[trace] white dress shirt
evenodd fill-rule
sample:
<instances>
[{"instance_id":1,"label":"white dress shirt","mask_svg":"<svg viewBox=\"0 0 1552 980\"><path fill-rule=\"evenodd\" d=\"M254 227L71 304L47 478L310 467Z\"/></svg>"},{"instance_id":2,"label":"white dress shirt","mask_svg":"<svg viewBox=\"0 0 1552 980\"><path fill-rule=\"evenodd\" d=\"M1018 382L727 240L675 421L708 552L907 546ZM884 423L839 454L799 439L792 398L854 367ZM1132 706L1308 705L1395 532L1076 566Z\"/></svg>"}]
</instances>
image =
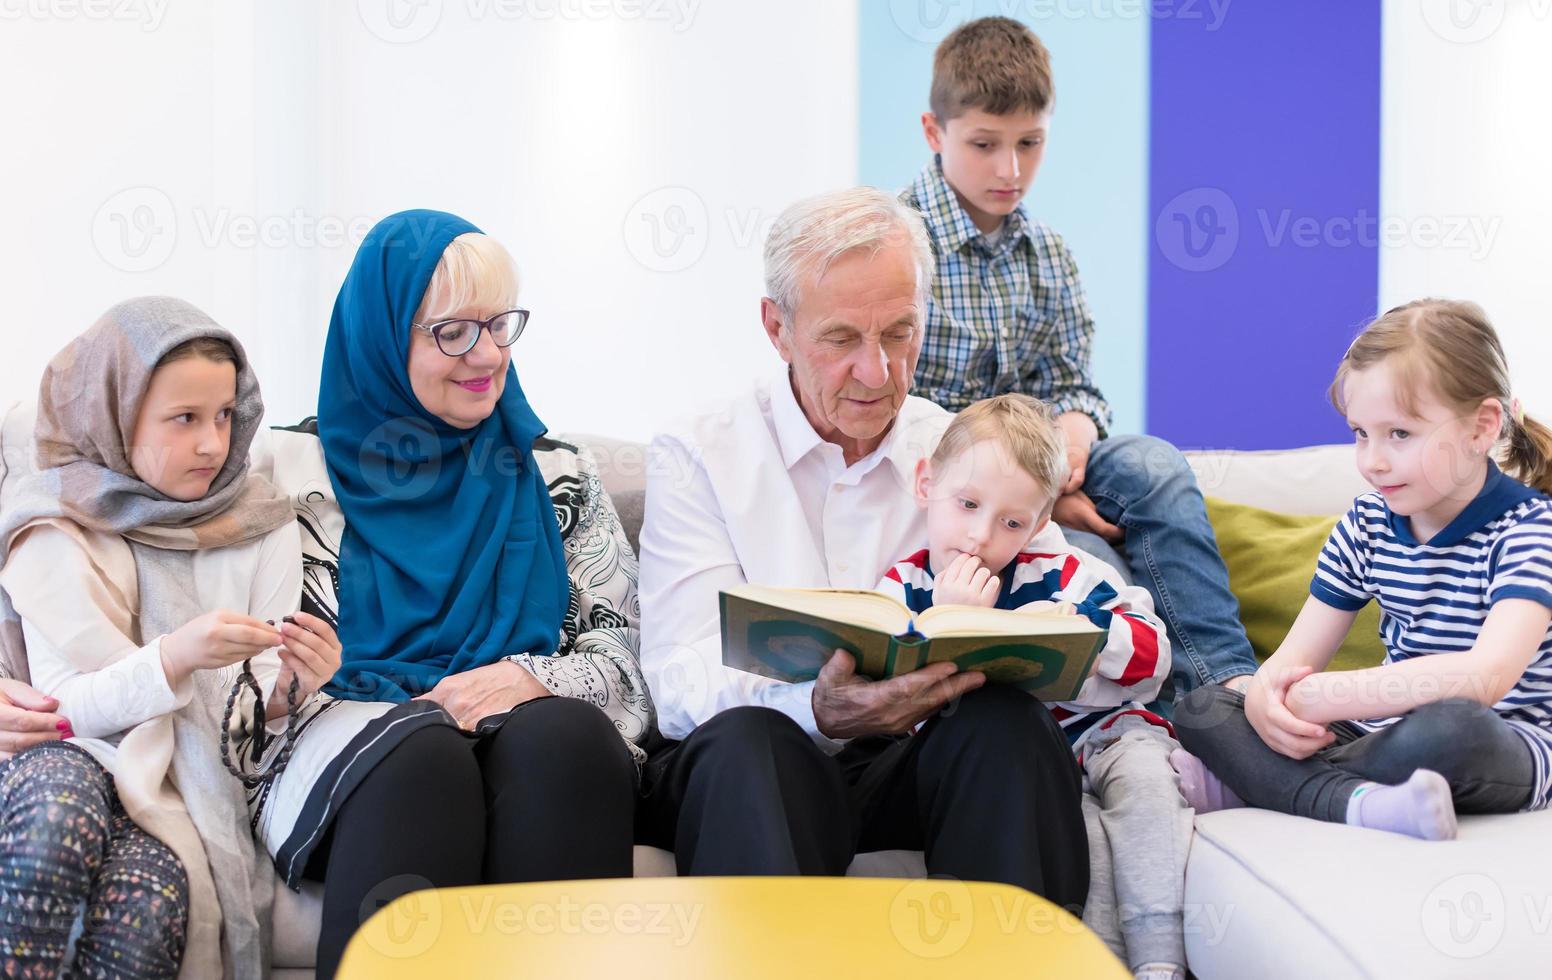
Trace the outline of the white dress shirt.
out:
<instances>
[{"instance_id":1,"label":"white dress shirt","mask_svg":"<svg viewBox=\"0 0 1552 980\"><path fill-rule=\"evenodd\" d=\"M765 705L791 716L828 752L840 745L819 733L811 704L814 682L788 684L722 666L719 592L744 582L781 587L872 589L891 564L926 540L925 517L910 494L915 464L932 452L952 416L928 400L909 396L877 450L848 466L840 446L823 440L802 412L785 372L688 423L655 437L651 445L643 527L640 538L640 590L642 606L642 665L665 737L680 739L718 712L739 705Z\"/></svg>"}]
</instances>

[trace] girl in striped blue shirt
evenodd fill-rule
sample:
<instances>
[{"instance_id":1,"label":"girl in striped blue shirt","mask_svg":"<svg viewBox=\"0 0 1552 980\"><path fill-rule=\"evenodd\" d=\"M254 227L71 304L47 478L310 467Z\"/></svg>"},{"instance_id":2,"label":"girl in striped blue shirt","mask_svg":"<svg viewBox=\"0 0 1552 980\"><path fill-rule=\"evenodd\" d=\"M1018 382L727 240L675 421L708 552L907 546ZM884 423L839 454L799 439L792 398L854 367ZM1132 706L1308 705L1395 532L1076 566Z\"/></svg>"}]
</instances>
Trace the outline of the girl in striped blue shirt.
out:
<instances>
[{"instance_id":1,"label":"girl in striped blue shirt","mask_svg":"<svg viewBox=\"0 0 1552 980\"><path fill-rule=\"evenodd\" d=\"M1317 562L1310 597L1277 652L1262 666L1244 696L1221 687L1200 688L1178 703L1174 720L1183 749L1173 756L1184 792L1199 812L1244 804L1430 839L1454 838L1457 813L1497 813L1544 808L1552 804L1552 490L1552 430L1526 417L1512 394L1503 346L1479 306L1429 299L1392 309L1363 331L1342 360L1329 394L1355 433L1359 470L1372 486L1335 527ZM1324 670L1368 600L1378 600L1387 655L1379 666L1353 672Z\"/></svg>"}]
</instances>

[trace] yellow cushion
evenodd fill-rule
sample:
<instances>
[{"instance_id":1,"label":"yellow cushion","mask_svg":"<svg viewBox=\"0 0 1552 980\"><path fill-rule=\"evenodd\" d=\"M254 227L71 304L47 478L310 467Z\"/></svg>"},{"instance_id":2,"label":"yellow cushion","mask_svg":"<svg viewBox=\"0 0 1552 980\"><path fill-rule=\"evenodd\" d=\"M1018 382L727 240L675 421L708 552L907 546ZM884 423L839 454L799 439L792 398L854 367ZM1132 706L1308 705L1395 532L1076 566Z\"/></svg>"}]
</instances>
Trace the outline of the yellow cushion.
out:
<instances>
[{"instance_id":1,"label":"yellow cushion","mask_svg":"<svg viewBox=\"0 0 1552 980\"><path fill-rule=\"evenodd\" d=\"M1275 652L1307 598L1318 555L1338 519L1332 516L1287 515L1207 496L1207 510L1220 552L1228 569L1231 590L1240 604L1240 617L1257 657L1263 661ZM1365 606L1328 669L1335 670L1357 669L1377 665L1386 653L1378 633L1379 611L1376 602Z\"/></svg>"}]
</instances>

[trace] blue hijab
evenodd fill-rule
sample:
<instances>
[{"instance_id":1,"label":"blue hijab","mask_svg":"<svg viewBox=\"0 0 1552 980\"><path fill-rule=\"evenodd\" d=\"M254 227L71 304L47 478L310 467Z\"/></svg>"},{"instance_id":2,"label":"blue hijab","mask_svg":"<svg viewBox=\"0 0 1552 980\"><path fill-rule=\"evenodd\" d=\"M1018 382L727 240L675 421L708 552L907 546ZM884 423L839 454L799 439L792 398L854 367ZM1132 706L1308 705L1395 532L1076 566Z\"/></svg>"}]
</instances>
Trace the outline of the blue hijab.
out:
<instances>
[{"instance_id":1,"label":"blue hijab","mask_svg":"<svg viewBox=\"0 0 1552 980\"><path fill-rule=\"evenodd\" d=\"M342 665L326 690L337 698L400 702L427 692L442 678L496 662L513 653L548 655L556 651L570 595L558 524L531 446L547 429L530 407L510 366L496 409L472 430L453 427L424 409L413 392L407 370L412 319L446 247L456 236L480 230L455 215L416 209L392 215L374 225L355 256L333 310L323 361L318 422L327 468L347 525L340 553L339 632L343 648Z\"/></svg>"}]
</instances>

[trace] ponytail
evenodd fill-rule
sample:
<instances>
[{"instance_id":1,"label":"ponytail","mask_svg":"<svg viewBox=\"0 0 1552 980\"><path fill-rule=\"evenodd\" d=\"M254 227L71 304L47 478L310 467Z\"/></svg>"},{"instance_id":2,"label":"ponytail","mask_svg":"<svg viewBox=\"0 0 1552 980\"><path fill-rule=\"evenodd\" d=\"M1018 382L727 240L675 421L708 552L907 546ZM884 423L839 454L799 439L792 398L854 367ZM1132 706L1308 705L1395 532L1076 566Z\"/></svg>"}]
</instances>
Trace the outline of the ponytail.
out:
<instances>
[{"instance_id":1,"label":"ponytail","mask_svg":"<svg viewBox=\"0 0 1552 980\"><path fill-rule=\"evenodd\" d=\"M1544 493L1552 495L1552 428L1522 413L1518 419L1512 416L1507 420L1508 438L1504 457L1505 469L1522 482Z\"/></svg>"}]
</instances>

